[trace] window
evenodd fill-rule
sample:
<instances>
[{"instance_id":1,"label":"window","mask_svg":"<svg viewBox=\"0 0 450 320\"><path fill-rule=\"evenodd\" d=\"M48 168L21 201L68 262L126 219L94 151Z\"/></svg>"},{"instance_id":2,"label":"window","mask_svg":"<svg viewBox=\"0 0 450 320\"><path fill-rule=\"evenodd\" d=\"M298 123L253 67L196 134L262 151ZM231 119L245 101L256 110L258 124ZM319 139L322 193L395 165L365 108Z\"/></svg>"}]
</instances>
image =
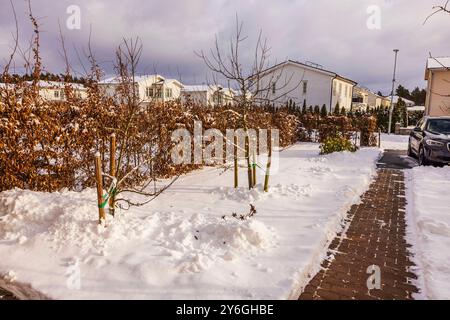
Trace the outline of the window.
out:
<instances>
[{"instance_id":1,"label":"window","mask_svg":"<svg viewBox=\"0 0 450 320\"><path fill-rule=\"evenodd\" d=\"M172 98L173 93L171 88L167 88L165 91L165 94L166 98Z\"/></svg>"},{"instance_id":2,"label":"window","mask_svg":"<svg viewBox=\"0 0 450 320\"><path fill-rule=\"evenodd\" d=\"M153 89L151 87L147 87L146 90L146 97L149 98L153 97Z\"/></svg>"},{"instance_id":3,"label":"window","mask_svg":"<svg viewBox=\"0 0 450 320\"><path fill-rule=\"evenodd\" d=\"M429 119L427 126L427 130L433 133L446 135L450 134L450 120L446 119L431 119L430 121Z\"/></svg>"},{"instance_id":4,"label":"window","mask_svg":"<svg viewBox=\"0 0 450 320\"><path fill-rule=\"evenodd\" d=\"M303 91L303 94L306 95L307 93L307 88L308 82L307 81L303 81L303 89L302 87Z\"/></svg>"},{"instance_id":5,"label":"window","mask_svg":"<svg viewBox=\"0 0 450 320\"><path fill-rule=\"evenodd\" d=\"M54 98L59 99L60 97L60 91L59 90L55 90L54 93Z\"/></svg>"},{"instance_id":6,"label":"window","mask_svg":"<svg viewBox=\"0 0 450 320\"><path fill-rule=\"evenodd\" d=\"M273 83L272 86L272 94L275 94L276 92L276 83Z\"/></svg>"},{"instance_id":7,"label":"window","mask_svg":"<svg viewBox=\"0 0 450 320\"><path fill-rule=\"evenodd\" d=\"M337 86L336 82L333 82L333 95L336 96L337 94Z\"/></svg>"},{"instance_id":8,"label":"window","mask_svg":"<svg viewBox=\"0 0 450 320\"><path fill-rule=\"evenodd\" d=\"M339 93L338 93L340 97L342 94L342 83L339 83Z\"/></svg>"},{"instance_id":9,"label":"window","mask_svg":"<svg viewBox=\"0 0 450 320\"><path fill-rule=\"evenodd\" d=\"M222 105L223 101L223 95L220 91L216 91L218 92L214 93L213 100L214 103L218 105Z\"/></svg>"},{"instance_id":10,"label":"window","mask_svg":"<svg viewBox=\"0 0 450 320\"><path fill-rule=\"evenodd\" d=\"M348 86L345 86L345 97L348 97Z\"/></svg>"}]
</instances>

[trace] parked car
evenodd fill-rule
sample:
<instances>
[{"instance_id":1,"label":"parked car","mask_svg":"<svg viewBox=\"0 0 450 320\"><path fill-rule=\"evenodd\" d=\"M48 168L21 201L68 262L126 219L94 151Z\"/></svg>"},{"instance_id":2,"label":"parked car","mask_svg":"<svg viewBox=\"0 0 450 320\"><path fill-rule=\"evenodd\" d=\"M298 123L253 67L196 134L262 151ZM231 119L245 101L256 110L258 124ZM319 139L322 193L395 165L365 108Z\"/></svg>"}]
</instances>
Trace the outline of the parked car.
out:
<instances>
[{"instance_id":1,"label":"parked car","mask_svg":"<svg viewBox=\"0 0 450 320\"><path fill-rule=\"evenodd\" d=\"M417 157L420 165L431 165L429 164L443 165L450 164L450 117L426 117L421 120L413 130L410 135L408 149L408 156Z\"/></svg>"}]
</instances>

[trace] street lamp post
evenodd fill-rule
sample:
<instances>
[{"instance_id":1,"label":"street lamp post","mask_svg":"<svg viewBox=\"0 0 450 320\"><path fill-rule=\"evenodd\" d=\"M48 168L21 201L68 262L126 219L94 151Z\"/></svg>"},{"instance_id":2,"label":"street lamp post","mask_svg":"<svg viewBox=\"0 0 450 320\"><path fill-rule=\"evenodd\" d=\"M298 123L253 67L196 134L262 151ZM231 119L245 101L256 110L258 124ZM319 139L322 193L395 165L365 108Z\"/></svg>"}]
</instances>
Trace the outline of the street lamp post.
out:
<instances>
[{"instance_id":1,"label":"street lamp post","mask_svg":"<svg viewBox=\"0 0 450 320\"><path fill-rule=\"evenodd\" d=\"M389 120L388 133L391 134L392 132L392 121L394 105L393 101L394 99L394 94L396 78L397 57L398 55L399 49L394 49L395 54L394 71L392 84L391 99L391 103L389 113Z\"/></svg>"}]
</instances>

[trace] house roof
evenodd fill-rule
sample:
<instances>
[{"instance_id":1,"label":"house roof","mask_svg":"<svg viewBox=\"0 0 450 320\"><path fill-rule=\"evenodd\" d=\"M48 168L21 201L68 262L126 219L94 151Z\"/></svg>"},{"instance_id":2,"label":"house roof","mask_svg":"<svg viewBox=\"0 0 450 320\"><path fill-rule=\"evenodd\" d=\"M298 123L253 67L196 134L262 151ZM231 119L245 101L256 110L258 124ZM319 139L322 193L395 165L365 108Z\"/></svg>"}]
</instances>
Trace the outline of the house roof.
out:
<instances>
[{"instance_id":1,"label":"house roof","mask_svg":"<svg viewBox=\"0 0 450 320\"><path fill-rule=\"evenodd\" d=\"M332 71L303 63L293 60L289 59L289 60L279 63L263 71L263 73L266 73L279 68L285 65L290 64L302 67L303 68L307 69L321 73L326 74L332 77L338 78L340 80L351 83L352 84L356 86L357 82L342 76Z\"/></svg>"},{"instance_id":2,"label":"house roof","mask_svg":"<svg viewBox=\"0 0 450 320\"><path fill-rule=\"evenodd\" d=\"M212 86L204 85L185 85L182 90L182 91L187 92L205 92L213 88L210 87Z\"/></svg>"},{"instance_id":3,"label":"house roof","mask_svg":"<svg viewBox=\"0 0 450 320\"><path fill-rule=\"evenodd\" d=\"M394 95L393 99L393 103L396 104L397 104L400 98L407 104L413 104L414 106L415 102L405 98L397 96L398 95Z\"/></svg>"},{"instance_id":4,"label":"house roof","mask_svg":"<svg viewBox=\"0 0 450 320\"><path fill-rule=\"evenodd\" d=\"M53 89L64 89L66 85L70 86L74 89L82 90L85 89L84 85L77 83L63 82L55 81L51 81L41 80L37 83L40 88ZM32 81L26 81L27 84L32 84Z\"/></svg>"},{"instance_id":5,"label":"house roof","mask_svg":"<svg viewBox=\"0 0 450 320\"><path fill-rule=\"evenodd\" d=\"M175 79L167 79L166 78L165 83L172 83L178 85L179 87L183 87L183 85L179 80Z\"/></svg>"},{"instance_id":6,"label":"house roof","mask_svg":"<svg viewBox=\"0 0 450 320\"><path fill-rule=\"evenodd\" d=\"M163 76L156 74L152 75L145 75L135 76L134 79L135 83L145 82L149 81L154 82L160 81L161 80L166 81L166 80ZM119 76L113 76L115 77L110 77L100 81L100 84L117 84L121 83L121 77Z\"/></svg>"},{"instance_id":7,"label":"house roof","mask_svg":"<svg viewBox=\"0 0 450 320\"><path fill-rule=\"evenodd\" d=\"M428 71L433 70L444 70L446 69L450 71L450 57L434 57L432 58L428 58L426 68L425 76L425 80L428 80L429 75Z\"/></svg>"}]
</instances>

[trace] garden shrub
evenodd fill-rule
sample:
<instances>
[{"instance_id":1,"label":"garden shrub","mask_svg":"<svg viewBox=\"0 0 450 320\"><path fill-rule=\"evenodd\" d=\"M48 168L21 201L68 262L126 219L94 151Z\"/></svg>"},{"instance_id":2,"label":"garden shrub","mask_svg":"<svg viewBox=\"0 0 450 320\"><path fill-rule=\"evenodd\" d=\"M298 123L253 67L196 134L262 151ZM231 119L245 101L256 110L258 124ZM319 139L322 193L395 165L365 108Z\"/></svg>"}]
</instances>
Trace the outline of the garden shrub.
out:
<instances>
[{"instance_id":1,"label":"garden shrub","mask_svg":"<svg viewBox=\"0 0 450 320\"><path fill-rule=\"evenodd\" d=\"M352 144L351 141L343 137L329 137L320 145L321 154L328 154L336 152L348 151L353 152L357 151L357 147Z\"/></svg>"}]
</instances>

